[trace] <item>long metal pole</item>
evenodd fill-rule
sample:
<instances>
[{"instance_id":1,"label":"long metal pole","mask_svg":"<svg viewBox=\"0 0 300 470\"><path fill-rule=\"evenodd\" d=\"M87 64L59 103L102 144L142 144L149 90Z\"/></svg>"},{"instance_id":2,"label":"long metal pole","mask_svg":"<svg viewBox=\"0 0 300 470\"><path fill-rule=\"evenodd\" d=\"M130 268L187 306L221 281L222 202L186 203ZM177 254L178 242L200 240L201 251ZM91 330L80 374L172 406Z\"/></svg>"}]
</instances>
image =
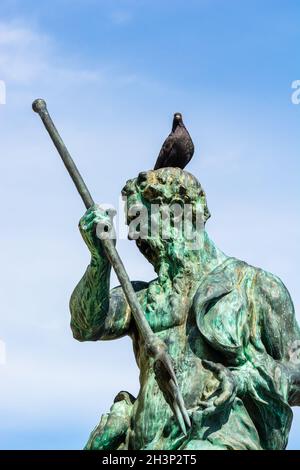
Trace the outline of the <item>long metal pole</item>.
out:
<instances>
[{"instance_id":1,"label":"long metal pole","mask_svg":"<svg viewBox=\"0 0 300 470\"><path fill-rule=\"evenodd\" d=\"M140 334L144 340L146 352L158 362L162 373L160 374L167 383L158 383L163 392L166 392L165 384L169 390L171 380L174 393L173 400L177 406L175 414L184 433L186 432L185 425L190 425L189 417L185 409L171 361L166 351L166 344L156 336L155 336L145 317L122 261L111 239L102 239L101 241L107 257L113 268L123 289L125 295ZM52 120L47 109L46 101L38 99L33 102L32 109L39 114L50 137L53 142L87 209L94 205L94 201L70 154ZM181 411L178 415L178 406Z\"/></svg>"}]
</instances>

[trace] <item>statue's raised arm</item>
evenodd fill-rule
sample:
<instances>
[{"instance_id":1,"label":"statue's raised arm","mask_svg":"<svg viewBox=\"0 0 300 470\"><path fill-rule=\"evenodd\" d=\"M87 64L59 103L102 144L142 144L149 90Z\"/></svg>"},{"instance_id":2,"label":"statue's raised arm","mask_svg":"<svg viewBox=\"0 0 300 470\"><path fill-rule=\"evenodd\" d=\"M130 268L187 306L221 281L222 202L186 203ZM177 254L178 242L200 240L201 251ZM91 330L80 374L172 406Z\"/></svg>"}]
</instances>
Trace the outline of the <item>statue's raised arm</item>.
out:
<instances>
[{"instance_id":1,"label":"statue's raised arm","mask_svg":"<svg viewBox=\"0 0 300 470\"><path fill-rule=\"evenodd\" d=\"M102 244L96 233L97 227L101 224L105 225L110 231L112 222L110 215L99 206L95 205L84 214L79 223L80 232L91 254L91 261L83 277L75 289L70 299L71 321L71 325L74 337L80 341L102 340L115 339L128 334L132 318L131 311L121 286L110 291L110 279L111 265L108 260L103 249ZM139 282L133 282L132 284L135 291L139 292L147 287L147 283Z\"/></svg>"},{"instance_id":2,"label":"statue's raised arm","mask_svg":"<svg viewBox=\"0 0 300 470\"><path fill-rule=\"evenodd\" d=\"M139 336L142 342L141 346L144 350L145 354L153 359L152 367L154 368L156 380L160 389L173 412L184 435L186 435L186 431L191 425L189 416L186 410L180 389L179 389L171 358L168 354L166 345L159 336L154 335L141 307L131 282L120 257L111 238L103 237L101 241L106 256L113 267L120 283L132 313ZM68 150L52 120L47 108L46 102L41 99L36 99L32 105L33 111L39 115L62 160L80 195L87 209L91 208L94 204L92 197Z\"/></svg>"}]
</instances>

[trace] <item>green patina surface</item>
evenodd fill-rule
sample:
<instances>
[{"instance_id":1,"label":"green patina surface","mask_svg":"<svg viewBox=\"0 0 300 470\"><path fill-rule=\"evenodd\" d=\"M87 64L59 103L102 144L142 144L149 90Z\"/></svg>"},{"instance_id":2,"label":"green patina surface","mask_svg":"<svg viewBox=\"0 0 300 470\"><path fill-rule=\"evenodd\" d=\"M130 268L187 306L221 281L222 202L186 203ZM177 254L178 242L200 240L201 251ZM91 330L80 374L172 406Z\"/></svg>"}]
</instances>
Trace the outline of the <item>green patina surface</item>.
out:
<instances>
[{"instance_id":1,"label":"green patina surface","mask_svg":"<svg viewBox=\"0 0 300 470\"><path fill-rule=\"evenodd\" d=\"M174 226L169 227L168 239L163 239L160 229L156 234L137 241L137 246L154 267L158 277L149 283L132 282L146 317L155 334L165 341L192 424L186 435L182 433L156 381L152 361L146 354L121 287L110 290L110 267L95 232L98 221L110 222L98 206L91 207L80 221L80 231L91 253L91 262L71 297L71 325L75 339L82 341L111 340L127 335L131 337L140 375L140 390L136 399L128 392L118 393L109 412L103 416L91 435L86 449L254 449L284 449L287 443L292 417L291 406L300 405L300 331L295 319L294 308L288 291L276 276L226 255L216 247L203 227L196 227L196 214L199 209L206 221L209 216L205 194L195 177L179 169L167 168L141 174L126 184L122 194L127 196L129 210L139 201L150 210L150 204L159 204L161 216L163 206L174 203L192 205L193 215L185 232ZM197 244L192 248L186 234L194 230ZM158 226L162 229L164 222L158 217Z\"/></svg>"}]
</instances>

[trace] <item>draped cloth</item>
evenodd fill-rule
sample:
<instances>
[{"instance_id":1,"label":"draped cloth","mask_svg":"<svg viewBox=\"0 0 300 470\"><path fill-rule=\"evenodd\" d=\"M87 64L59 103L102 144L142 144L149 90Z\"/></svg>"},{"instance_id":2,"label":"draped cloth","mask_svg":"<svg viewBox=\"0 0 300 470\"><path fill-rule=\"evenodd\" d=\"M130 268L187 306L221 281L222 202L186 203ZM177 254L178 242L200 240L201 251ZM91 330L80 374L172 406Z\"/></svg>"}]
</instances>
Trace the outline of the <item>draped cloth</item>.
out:
<instances>
[{"instance_id":1,"label":"draped cloth","mask_svg":"<svg viewBox=\"0 0 300 470\"><path fill-rule=\"evenodd\" d=\"M276 276L247 264L234 258L229 258L204 278L200 285L194 300L194 310L199 331L214 350L219 352L224 366L229 367L244 384L244 395L235 401L228 415L228 424L220 428L216 435L208 429L207 438L211 435L214 441L221 439L224 444L228 441L226 448L230 448L230 441L239 442L248 434L245 448L282 449L286 447L292 419L292 412L288 403L289 393L289 385L284 363L290 359L291 348L299 356L300 333L295 317L293 304L287 289ZM232 419L236 422L235 426L230 425L230 433L227 428ZM258 434L260 444L256 444Z\"/></svg>"}]
</instances>

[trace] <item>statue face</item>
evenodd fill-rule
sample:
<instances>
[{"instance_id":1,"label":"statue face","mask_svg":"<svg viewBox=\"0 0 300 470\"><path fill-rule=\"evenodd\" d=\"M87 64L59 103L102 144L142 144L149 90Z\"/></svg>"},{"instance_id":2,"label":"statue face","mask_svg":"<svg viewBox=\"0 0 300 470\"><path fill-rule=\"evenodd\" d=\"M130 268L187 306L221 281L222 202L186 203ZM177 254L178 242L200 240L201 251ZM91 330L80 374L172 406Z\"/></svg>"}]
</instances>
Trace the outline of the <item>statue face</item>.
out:
<instances>
[{"instance_id":1,"label":"statue face","mask_svg":"<svg viewBox=\"0 0 300 470\"><path fill-rule=\"evenodd\" d=\"M128 226L128 238L131 240L135 240L138 247L142 253L152 264L156 265L157 258L163 249L163 244L161 238L161 234L160 230L161 224L160 209L158 205L154 206L141 199L137 193L136 193L129 196L126 201L126 218Z\"/></svg>"},{"instance_id":2,"label":"statue face","mask_svg":"<svg viewBox=\"0 0 300 470\"><path fill-rule=\"evenodd\" d=\"M126 216L129 229L128 238L135 240L140 250L152 263L162 256L162 252L174 253L178 256L186 250L189 243L199 237L199 233L203 230L209 213L206 204L205 195L199 182L191 175L177 168L164 168L159 170L141 173L137 178L128 181L122 193L126 200ZM169 249L172 244L172 250Z\"/></svg>"}]
</instances>

